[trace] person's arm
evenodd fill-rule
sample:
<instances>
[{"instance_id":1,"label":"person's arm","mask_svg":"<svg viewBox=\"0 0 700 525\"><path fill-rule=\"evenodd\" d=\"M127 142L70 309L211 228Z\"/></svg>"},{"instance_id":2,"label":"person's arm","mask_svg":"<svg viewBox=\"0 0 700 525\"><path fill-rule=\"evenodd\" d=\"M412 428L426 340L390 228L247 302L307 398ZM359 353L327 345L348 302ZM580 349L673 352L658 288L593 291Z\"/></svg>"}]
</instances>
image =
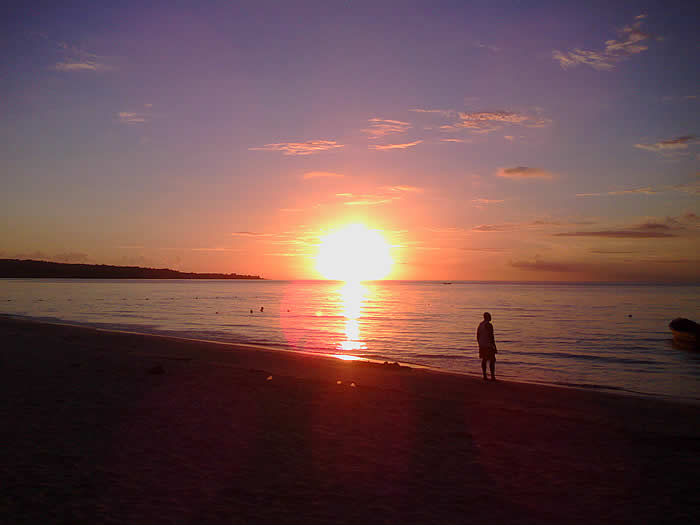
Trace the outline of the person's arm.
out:
<instances>
[{"instance_id":1,"label":"person's arm","mask_svg":"<svg viewBox=\"0 0 700 525\"><path fill-rule=\"evenodd\" d=\"M496 348L495 338L493 326L489 323L488 326L488 333L490 340L491 344L495 350Z\"/></svg>"}]
</instances>

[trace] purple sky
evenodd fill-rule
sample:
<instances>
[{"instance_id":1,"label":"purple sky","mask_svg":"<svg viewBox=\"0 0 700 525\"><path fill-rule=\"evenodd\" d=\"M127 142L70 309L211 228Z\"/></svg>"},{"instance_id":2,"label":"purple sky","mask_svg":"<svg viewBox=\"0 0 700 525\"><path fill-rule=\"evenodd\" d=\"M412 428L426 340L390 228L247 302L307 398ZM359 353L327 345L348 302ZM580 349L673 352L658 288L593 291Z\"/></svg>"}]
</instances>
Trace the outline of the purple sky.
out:
<instances>
[{"instance_id":1,"label":"purple sky","mask_svg":"<svg viewBox=\"0 0 700 525\"><path fill-rule=\"evenodd\" d=\"M169 267L189 271L255 273L270 278L315 278L314 261L320 236L356 221L383 232L395 262L390 278L427 279L584 280L653 280L700 281L700 130L697 28L700 9L687 2L586 2L574 6L561 2L257 2L168 2L144 9L141 2L120 2L117 7L88 2L58 9L21 4L3 16L0 67L1 130L0 257L38 258L61 261Z\"/></svg>"}]
</instances>

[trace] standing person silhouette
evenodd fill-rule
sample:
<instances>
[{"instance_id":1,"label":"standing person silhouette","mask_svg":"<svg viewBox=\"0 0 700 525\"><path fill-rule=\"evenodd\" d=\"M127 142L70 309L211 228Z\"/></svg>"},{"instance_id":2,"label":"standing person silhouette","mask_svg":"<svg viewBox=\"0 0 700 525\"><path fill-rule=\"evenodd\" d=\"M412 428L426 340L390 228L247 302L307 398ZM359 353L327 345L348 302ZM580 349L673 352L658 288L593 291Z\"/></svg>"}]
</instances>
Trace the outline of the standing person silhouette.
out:
<instances>
[{"instance_id":1,"label":"standing person silhouette","mask_svg":"<svg viewBox=\"0 0 700 525\"><path fill-rule=\"evenodd\" d=\"M479 324L476 335L479 348L479 356L483 362L481 363L483 374L483 379L487 380L486 366L488 362L491 375L491 380L495 382L495 365L497 349L496 347L493 327L491 323L491 316L489 312L484 312L483 316L484 320Z\"/></svg>"}]
</instances>

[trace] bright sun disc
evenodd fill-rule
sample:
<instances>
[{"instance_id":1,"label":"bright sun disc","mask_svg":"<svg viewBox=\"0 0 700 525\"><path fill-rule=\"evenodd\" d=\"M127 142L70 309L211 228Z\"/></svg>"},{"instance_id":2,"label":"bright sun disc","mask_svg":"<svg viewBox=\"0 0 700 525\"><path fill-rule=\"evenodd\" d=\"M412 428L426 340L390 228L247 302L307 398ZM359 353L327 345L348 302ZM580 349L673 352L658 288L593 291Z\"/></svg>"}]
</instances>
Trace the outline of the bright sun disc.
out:
<instances>
[{"instance_id":1,"label":"bright sun disc","mask_svg":"<svg viewBox=\"0 0 700 525\"><path fill-rule=\"evenodd\" d=\"M378 231L367 229L364 225L355 224L337 230L322 238L316 262L316 270L327 279L358 282L359 281L382 279L388 275L393 263L390 253L389 245Z\"/></svg>"}]
</instances>

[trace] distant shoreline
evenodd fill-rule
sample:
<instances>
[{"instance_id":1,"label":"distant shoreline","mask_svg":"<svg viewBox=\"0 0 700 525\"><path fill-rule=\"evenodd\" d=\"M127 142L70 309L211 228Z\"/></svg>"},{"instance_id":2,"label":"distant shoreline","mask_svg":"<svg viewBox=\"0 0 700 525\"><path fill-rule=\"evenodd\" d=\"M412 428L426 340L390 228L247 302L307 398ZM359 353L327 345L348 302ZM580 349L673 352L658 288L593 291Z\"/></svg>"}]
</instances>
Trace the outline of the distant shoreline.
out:
<instances>
[{"instance_id":1,"label":"distant shoreline","mask_svg":"<svg viewBox=\"0 0 700 525\"><path fill-rule=\"evenodd\" d=\"M0 278L57 278L92 279L212 279L233 280L238 279L263 280L260 276L236 274L182 272L166 268L161 269L132 266L122 266L60 263L44 261L11 259L0 259Z\"/></svg>"},{"instance_id":2,"label":"distant shoreline","mask_svg":"<svg viewBox=\"0 0 700 525\"><path fill-rule=\"evenodd\" d=\"M154 268L131 266L121 266L97 264L62 263L34 260L0 259L0 279L53 279L121 279L198 280L253 280L303 282L344 282L336 280L302 278L298 279L267 279L257 275L238 274L182 272L166 268ZM413 283L420 282L456 285L475 284L502 285L568 285L585 286L589 285L602 286L673 286L677 287L700 286L700 282L694 281L551 281L533 280L529 281L515 280L469 280L453 279L449 283L442 279L383 279L364 281L370 283L376 282L387 283Z\"/></svg>"}]
</instances>

